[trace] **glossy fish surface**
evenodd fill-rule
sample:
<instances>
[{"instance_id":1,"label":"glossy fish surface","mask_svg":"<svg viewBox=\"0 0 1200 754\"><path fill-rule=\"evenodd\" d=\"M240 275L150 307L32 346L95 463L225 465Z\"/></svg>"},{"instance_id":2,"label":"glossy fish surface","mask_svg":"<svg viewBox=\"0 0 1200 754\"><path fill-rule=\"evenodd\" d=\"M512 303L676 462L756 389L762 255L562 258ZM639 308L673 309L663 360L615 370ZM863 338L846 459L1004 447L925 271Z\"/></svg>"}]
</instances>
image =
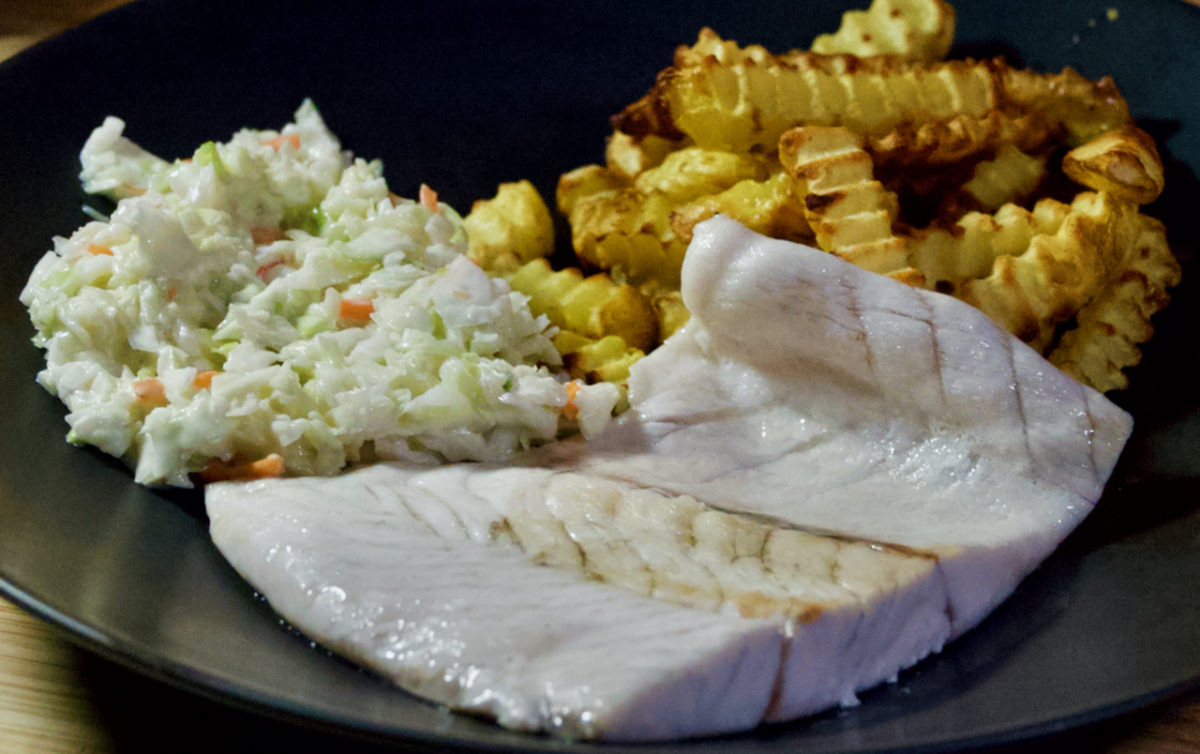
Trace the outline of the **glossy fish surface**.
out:
<instances>
[{"instance_id":1,"label":"glossy fish surface","mask_svg":"<svg viewBox=\"0 0 1200 754\"><path fill-rule=\"evenodd\" d=\"M852 267L823 252L757 235L720 216L698 225L683 268L683 295L693 318L684 329L633 368L629 410L597 438L539 448L509 467L457 464L428 468L381 464L334 477L212 484L206 494L214 541L238 571L302 632L434 702L495 717L502 725L569 736L618 740L660 740L740 730L856 701L856 692L890 679L978 622L1084 518L1097 500L1132 426L1129 416L1094 391L1081 387L969 306Z\"/></svg>"}]
</instances>

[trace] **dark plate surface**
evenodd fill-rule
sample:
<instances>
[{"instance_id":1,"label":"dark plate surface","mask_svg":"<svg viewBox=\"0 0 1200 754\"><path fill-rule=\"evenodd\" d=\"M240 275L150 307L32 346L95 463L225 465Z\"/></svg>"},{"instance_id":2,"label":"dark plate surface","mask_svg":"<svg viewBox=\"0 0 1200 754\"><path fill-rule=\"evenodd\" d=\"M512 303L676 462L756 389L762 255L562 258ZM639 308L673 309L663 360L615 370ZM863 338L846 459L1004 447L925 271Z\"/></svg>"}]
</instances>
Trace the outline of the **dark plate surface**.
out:
<instances>
[{"instance_id":1,"label":"dark plate surface","mask_svg":"<svg viewBox=\"0 0 1200 754\"><path fill-rule=\"evenodd\" d=\"M131 137L162 156L184 155L206 139L225 139L240 126L279 127L305 96L312 96L343 143L363 156L383 158L390 186L408 196L424 181L462 211L503 181L529 177L550 197L559 172L601 158L608 116L645 91L676 45L691 42L701 26L778 51L807 44L815 33L836 28L842 3L686 2L643 3L467 2L161 2L142 0L22 54L0 67L0 241L3 271L1 394L7 406L6 431L0 433L0 592L67 629L85 645L155 678L258 710L393 740L539 751L559 746L430 707L317 650L286 630L210 546L199 496L139 489L121 465L64 442L63 408L32 381L42 361L17 293L52 237L83 224L76 155L88 133L110 112L126 119ZM1197 312L1193 258L1200 238L1192 207L1200 190L1200 9L1176 1L960 0L957 55L1004 55L1038 69L1076 68L1090 77L1113 74L1143 126L1159 139L1168 168L1167 195L1149 210L1166 221L1186 274L1130 391L1114 397L1137 418L1135 433L1103 501L1083 527L984 624L890 685L865 694L860 707L741 736L660 747L683 752L950 750L1018 741L1109 717L1199 685L1200 567L1200 372L1190 334ZM576 745L575 751L645 749Z\"/></svg>"}]
</instances>

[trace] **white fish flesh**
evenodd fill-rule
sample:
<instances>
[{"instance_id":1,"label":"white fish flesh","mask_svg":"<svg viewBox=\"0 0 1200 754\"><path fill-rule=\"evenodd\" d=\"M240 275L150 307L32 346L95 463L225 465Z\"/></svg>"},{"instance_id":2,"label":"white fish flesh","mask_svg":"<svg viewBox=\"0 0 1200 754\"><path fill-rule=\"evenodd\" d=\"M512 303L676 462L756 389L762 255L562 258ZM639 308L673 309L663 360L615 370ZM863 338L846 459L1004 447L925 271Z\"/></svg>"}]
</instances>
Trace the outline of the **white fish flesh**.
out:
<instances>
[{"instance_id":1,"label":"white fish flesh","mask_svg":"<svg viewBox=\"0 0 1200 754\"><path fill-rule=\"evenodd\" d=\"M1091 389L1082 388L969 306L856 269L825 253L755 235L723 217L698 225L683 268L683 294L693 318L684 329L634 368L630 411L592 442L552 445L505 469L464 463L425 469L381 464L337 477L210 485L206 499L215 543L239 572L301 631L432 701L495 717L502 725L575 737L651 741L739 730L855 702L855 692L883 682L977 623L1084 518L1099 496L1131 428L1130 417Z\"/></svg>"}]
</instances>

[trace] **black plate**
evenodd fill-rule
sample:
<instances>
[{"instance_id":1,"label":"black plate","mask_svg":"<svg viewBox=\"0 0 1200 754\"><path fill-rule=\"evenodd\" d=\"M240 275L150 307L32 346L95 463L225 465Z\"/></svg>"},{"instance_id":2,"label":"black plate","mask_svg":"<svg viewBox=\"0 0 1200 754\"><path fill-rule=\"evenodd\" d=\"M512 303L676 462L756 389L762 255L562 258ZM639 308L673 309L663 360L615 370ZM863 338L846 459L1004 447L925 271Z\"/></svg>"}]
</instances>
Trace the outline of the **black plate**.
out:
<instances>
[{"instance_id":1,"label":"black plate","mask_svg":"<svg viewBox=\"0 0 1200 754\"><path fill-rule=\"evenodd\" d=\"M560 171L601 159L608 116L645 91L676 45L691 42L701 26L776 50L806 45L816 32L836 28L841 3L683 2L512 2L417 3L161 2L142 0L22 54L0 67L0 197L4 295L0 392L9 408L0 443L0 575L4 594L72 632L82 643L137 670L217 698L304 721L402 740L539 750L555 744L436 710L317 650L286 630L210 546L199 497L185 493L160 494L134 485L127 470L96 453L66 445L62 407L32 381L42 357L30 344L31 327L16 297L32 266L55 234L67 234L83 222L76 155L89 131L111 112L127 119L131 136L164 157L186 154L205 139L225 138L240 126L278 127L306 95L313 97L345 144L364 156L384 158L390 185L410 196L425 181L461 210L505 180L529 177L549 196ZM1136 415L1137 429L1107 494L1092 518L983 625L890 685L865 694L861 707L742 736L662 747L683 752L947 750L1017 741L1112 716L1199 684L1200 580L1200 424L1197 357L1189 335L1198 300L1191 279L1198 234L1192 207L1200 192L1200 10L1178 1L961 0L958 55L1003 55L1042 70L1071 65L1091 77L1113 74L1143 126L1158 138L1168 165L1168 194L1150 210L1167 221L1187 277L1134 378L1136 388L1115 398ZM578 751L633 749L577 745Z\"/></svg>"}]
</instances>

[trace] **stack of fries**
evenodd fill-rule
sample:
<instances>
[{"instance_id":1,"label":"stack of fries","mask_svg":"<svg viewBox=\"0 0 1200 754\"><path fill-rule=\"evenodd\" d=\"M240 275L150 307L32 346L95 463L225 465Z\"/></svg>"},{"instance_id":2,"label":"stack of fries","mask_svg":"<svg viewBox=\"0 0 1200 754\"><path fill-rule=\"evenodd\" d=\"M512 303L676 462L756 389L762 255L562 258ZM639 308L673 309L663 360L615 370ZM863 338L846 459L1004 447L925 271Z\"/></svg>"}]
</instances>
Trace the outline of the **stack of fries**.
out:
<instances>
[{"instance_id":1,"label":"stack of fries","mask_svg":"<svg viewBox=\"0 0 1200 754\"><path fill-rule=\"evenodd\" d=\"M1151 337L1150 317L1165 305L1181 274L1160 222L1140 212L1163 188L1163 167L1153 140L1136 126L1113 80L1090 81L1068 68L1054 75L1013 68L1001 59L944 61L954 36L955 10L943 0L875 0L867 11L848 11L838 32L815 39L811 50L772 54L758 45L742 47L705 28L694 45L680 48L647 94L614 117L604 165L585 165L561 176L555 201L570 223L573 251L582 266L599 272L586 278L576 270L556 272L542 259L552 252L552 220L543 200L528 182L504 185L494 200L478 202L467 220L473 257L486 268L507 278L562 329L558 342L575 377L622 382L633 362L687 322L679 291L679 271L695 223L721 212L764 234L808 243L874 272L958 297L984 311L1073 377L1103 392L1128 386L1124 370L1140 361L1139 346Z\"/></svg>"}]
</instances>

